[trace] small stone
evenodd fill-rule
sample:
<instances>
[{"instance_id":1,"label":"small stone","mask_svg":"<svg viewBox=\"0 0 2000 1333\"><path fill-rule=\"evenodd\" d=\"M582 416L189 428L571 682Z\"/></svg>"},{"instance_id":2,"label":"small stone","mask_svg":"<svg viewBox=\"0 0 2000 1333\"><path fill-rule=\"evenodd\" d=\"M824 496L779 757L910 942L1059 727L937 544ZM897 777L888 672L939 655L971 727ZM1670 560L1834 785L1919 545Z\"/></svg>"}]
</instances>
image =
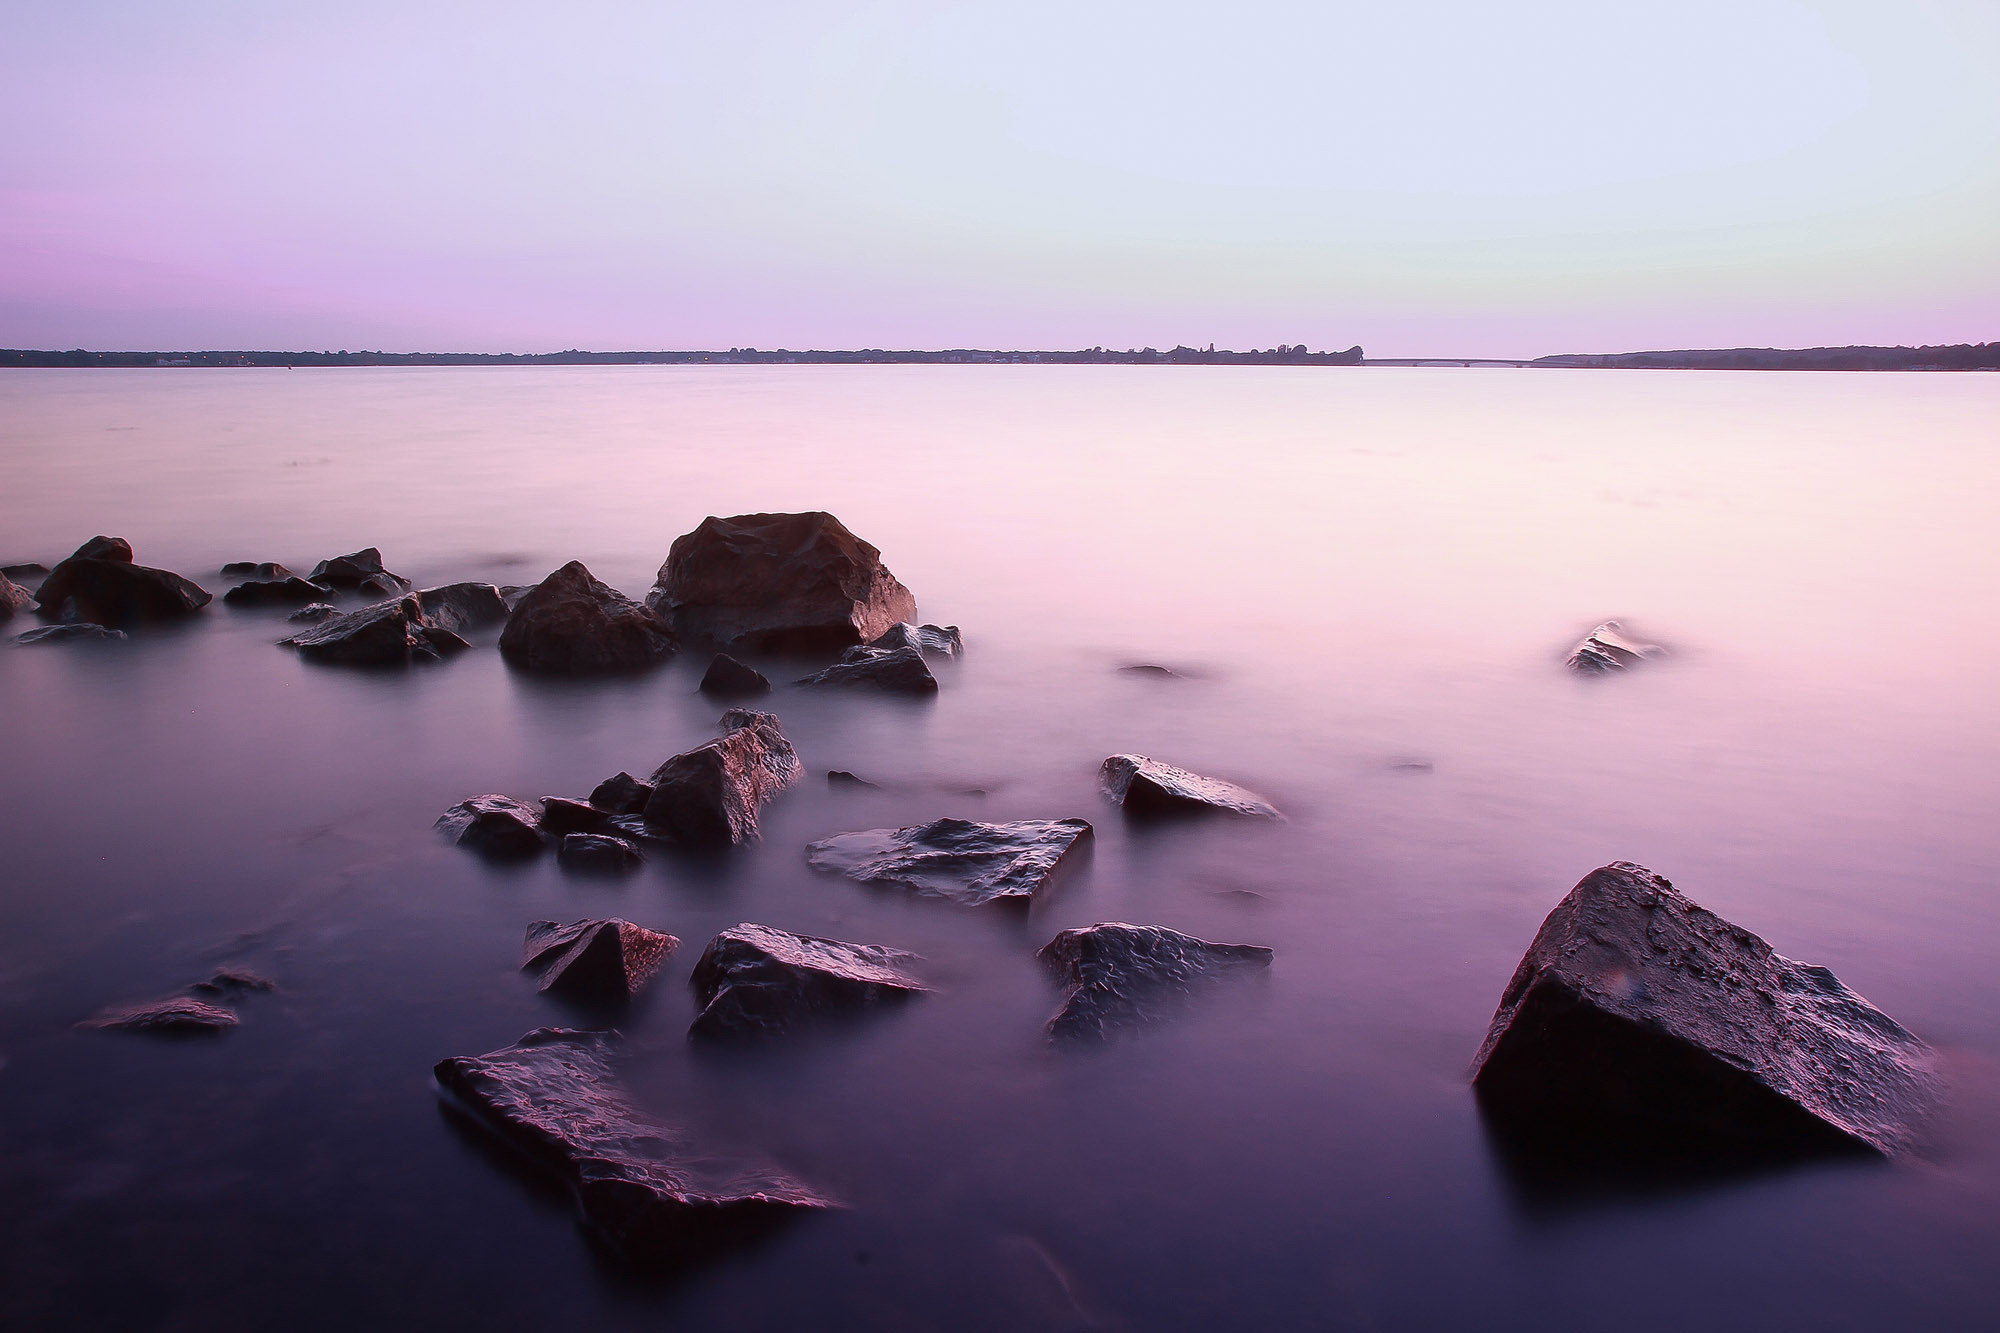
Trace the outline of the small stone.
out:
<instances>
[{"instance_id":1,"label":"small stone","mask_svg":"<svg viewBox=\"0 0 2000 1333\"><path fill-rule=\"evenodd\" d=\"M637 846L627 839L609 834L576 832L563 835L557 851L558 863L566 870L585 873L622 873L638 867L644 859Z\"/></svg>"},{"instance_id":2,"label":"small stone","mask_svg":"<svg viewBox=\"0 0 2000 1333\"><path fill-rule=\"evenodd\" d=\"M539 812L525 803L500 795L482 795L470 798L453 806L435 822L434 828L446 834L453 843L499 859L520 859L540 855L546 841L539 829Z\"/></svg>"},{"instance_id":3,"label":"small stone","mask_svg":"<svg viewBox=\"0 0 2000 1333\"><path fill-rule=\"evenodd\" d=\"M329 603L320 602L310 604L294 612L287 617L288 621L298 623L319 623L341 614L336 606Z\"/></svg>"},{"instance_id":4,"label":"small stone","mask_svg":"<svg viewBox=\"0 0 2000 1333\"><path fill-rule=\"evenodd\" d=\"M763 925L741 924L719 933L706 948L689 979L704 1007L690 1029L693 1035L709 1037L768 1037L828 1013L845 1012L903 1000L928 989L906 969L922 959L901 950L794 934Z\"/></svg>"},{"instance_id":5,"label":"small stone","mask_svg":"<svg viewBox=\"0 0 2000 1333\"><path fill-rule=\"evenodd\" d=\"M1275 820L1282 817L1276 808L1257 794L1235 784L1197 774L1143 756L1126 754L1108 757L1100 768L1100 781L1106 793L1130 813L1152 815L1223 813Z\"/></svg>"},{"instance_id":6,"label":"small stone","mask_svg":"<svg viewBox=\"0 0 2000 1333\"><path fill-rule=\"evenodd\" d=\"M541 990L589 1002L625 1003L657 973L678 946L678 938L616 919L576 921L563 926L551 921L535 921L528 928L524 943L523 970L542 970Z\"/></svg>"},{"instance_id":7,"label":"small stone","mask_svg":"<svg viewBox=\"0 0 2000 1333\"><path fill-rule=\"evenodd\" d=\"M72 622L41 627L18 635L15 641L25 645L76 640L121 640L127 637L126 632L87 622Z\"/></svg>"},{"instance_id":8,"label":"small stone","mask_svg":"<svg viewBox=\"0 0 2000 1333\"><path fill-rule=\"evenodd\" d=\"M614 815L635 815L640 813L653 794L653 786L637 779L627 773L621 772L597 786L591 793L590 804L598 809Z\"/></svg>"},{"instance_id":9,"label":"small stone","mask_svg":"<svg viewBox=\"0 0 2000 1333\"><path fill-rule=\"evenodd\" d=\"M879 790L880 784L865 780L851 772L840 770L829 770L826 775L829 787L846 787Z\"/></svg>"},{"instance_id":10,"label":"small stone","mask_svg":"<svg viewBox=\"0 0 2000 1333\"><path fill-rule=\"evenodd\" d=\"M84 1026L106 1029L165 1035L211 1035L220 1033L238 1025L238 1017L231 1010L186 996L180 996L143 1004L107 1010L87 1021Z\"/></svg>"},{"instance_id":11,"label":"small stone","mask_svg":"<svg viewBox=\"0 0 2000 1333\"><path fill-rule=\"evenodd\" d=\"M702 692L722 696L744 697L768 693L771 687L769 680L761 673L732 657L719 653L714 656L698 687Z\"/></svg>"},{"instance_id":12,"label":"small stone","mask_svg":"<svg viewBox=\"0 0 2000 1333\"><path fill-rule=\"evenodd\" d=\"M958 657L963 651L962 634L957 626L917 625L904 621L892 626L885 634L869 642L868 647L881 649L914 648L929 656Z\"/></svg>"},{"instance_id":13,"label":"small stone","mask_svg":"<svg viewBox=\"0 0 2000 1333\"><path fill-rule=\"evenodd\" d=\"M1061 932L1036 955L1068 988L1061 1008L1048 1024L1051 1038L1103 1038L1118 1030L1142 1025L1181 1008L1199 984L1223 975L1269 966L1273 950L1260 946L1213 943L1161 927L1105 923Z\"/></svg>"},{"instance_id":14,"label":"small stone","mask_svg":"<svg viewBox=\"0 0 2000 1333\"><path fill-rule=\"evenodd\" d=\"M1583 674L1593 674L1622 671L1643 661L1667 655L1666 650L1659 645L1642 642L1628 637L1618 621L1612 620L1599 625L1570 650L1565 662L1570 670Z\"/></svg>"},{"instance_id":15,"label":"small stone","mask_svg":"<svg viewBox=\"0 0 2000 1333\"><path fill-rule=\"evenodd\" d=\"M327 587L294 577L286 577L282 579L245 581L224 592L223 600L230 605L289 605L311 604L328 594Z\"/></svg>"},{"instance_id":16,"label":"small stone","mask_svg":"<svg viewBox=\"0 0 2000 1333\"><path fill-rule=\"evenodd\" d=\"M380 549L369 547L359 551L321 561L307 576L311 581L334 587L377 592L391 596L406 592L413 586L409 581L384 569Z\"/></svg>"},{"instance_id":17,"label":"small stone","mask_svg":"<svg viewBox=\"0 0 2000 1333\"><path fill-rule=\"evenodd\" d=\"M938 693L938 683L920 651L913 647L886 649L856 647L846 650L840 662L797 682L809 686L865 687L896 693L926 695Z\"/></svg>"}]
</instances>

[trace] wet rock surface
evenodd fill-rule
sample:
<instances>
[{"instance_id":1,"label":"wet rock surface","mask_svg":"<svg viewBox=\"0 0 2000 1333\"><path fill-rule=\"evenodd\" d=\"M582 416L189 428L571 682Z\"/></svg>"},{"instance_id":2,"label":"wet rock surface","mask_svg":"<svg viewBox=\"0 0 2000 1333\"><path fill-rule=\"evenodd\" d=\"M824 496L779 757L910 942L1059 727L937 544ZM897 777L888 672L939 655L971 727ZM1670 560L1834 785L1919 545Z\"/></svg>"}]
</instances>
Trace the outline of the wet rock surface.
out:
<instances>
[{"instance_id":1,"label":"wet rock surface","mask_svg":"<svg viewBox=\"0 0 2000 1333\"><path fill-rule=\"evenodd\" d=\"M642 782L627 773L622 772L598 784L590 794L589 805L613 815L636 815L642 812L654 789L650 783Z\"/></svg>"},{"instance_id":2,"label":"wet rock surface","mask_svg":"<svg viewBox=\"0 0 2000 1333\"><path fill-rule=\"evenodd\" d=\"M36 591L34 597L41 615L70 622L92 622L114 627L181 618L197 613L212 600L211 594L178 574L134 564L131 546L119 538L95 537L54 568Z\"/></svg>"},{"instance_id":3,"label":"wet rock surface","mask_svg":"<svg viewBox=\"0 0 2000 1333\"><path fill-rule=\"evenodd\" d=\"M0 620L6 620L29 608L34 602L32 593L14 582L4 574L0 574Z\"/></svg>"},{"instance_id":4,"label":"wet rock surface","mask_svg":"<svg viewBox=\"0 0 2000 1333\"><path fill-rule=\"evenodd\" d=\"M221 1033L237 1026L240 1019L229 1009L189 996L177 996L153 1002L104 1010L82 1026L103 1029L165 1035L209 1035Z\"/></svg>"},{"instance_id":5,"label":"wet rock surface","mask_svg":"<svg viewBox=\"0 0 2000 1333\"><path fill-rule=\"evenodd\" d=\"M21 644L28 645L79 640L121 640L127 637L126 632L90 622L73 622L40 627L17 635L15 640Z\"/></svg>"},{"instance_id":6,"label":"wet rock surface","mask_svg":"<svg viewBox=\"0 0 2000 1333\"><path fill-rule=\"evenodd\" d=\"M557 851L558 862L565 869L580 873L601 874L615 874L630 871L643 863L643 856L632 840L609 833L574 832L563 835Z\"/></svg>"},{"instance_id":7,"label":"wet rock surface","mask_svg":"<svg viewBox=\"0 0 2000 1333\"><path fill-rule=\"evenodd\" d=\"M236 997L258 992L269 992L276 989L275 982L258 973L239 967L224 967L216 970L209 979L194 984L189 989L199 995Z\"/></svg>"},{"instance_id":8,"label":"wet rock surface","mask_svg":"<svg viewBox=\"0 0 2000 1333\"><path fill-rule=\"evenodd\" d=\"M762 806L803 776L802 765L774 715L733 709L721 717L724 735L667 760L649 779L654 790L641 811L646 823L668 831L681 844L698 849L732 845L759 837L758 813Z\"/></svg>"},{"instance_id":9,"label":"wet rock surface","mask_svg":"<svg viewBox=\"0 0 2000 1333\"><path fill-rule=\"evenodd\" d=\"M236 561L223 564L220 571L223 576L256 580L281 580L293 577L293 571L279 562L267 561L263 562Z\"/></svg>"},{"instance_id":10,"label":"wet rock surface","mask_svg":"<svg viewBox=\"0 0 2000 1333\"><path fill-rule=\"evenodd\" d=\"M699 685L701 692L726 697L747 697L770 692L770 681L762 673L726 654L715 654Z\"/></svg>"},{"instance_id":11,"label":"wet rock surface","mask_svg":"<svg viewBox=\"0 0 2000 1333\"><path fill-rule=\"evenodd\" d=\"M915 600L882 563L878 548L856 536L830 513L813 512L710 517L674 542L646 604L668 618L679 635L764 650L812 652L843 648L878 638L899 621L915 619Z\"/></svg>"},{"instance_id":12,"label":"wet rock surface","mask_svg":"<svg viewBox=\"0 0 2000 1333\"><path fill-rule=\"evenodd\" d=\"M858 646L847 649L838 663L801 679L798 684L820 687L858 687L915 695L936 694L938 685L921 652L912 647L885 649Z\"/></svg>"},{"instance_id":13,"label":"wet rock surface","mask_svg":"<svg viewBox=\"0 0 2000 1333\"><path fill-rule=\"evenodd\" d=\"M749 1038L771 1036L818 1018L901 1001L928 989L907 970L922 959L901 950L794 934L763 925L739 924L713 937L695 966L690 981L704 1007L689 1030L697 1036Z\"/></svg>"},{"instance_id":14,"label":"wet rock surface","mask_svg":"<svg viewBox=\"0 0 2000 1333\"><path fill-rule=\"evenodd\" d=\"M423 614L431 623L460 634L501 624L508 618L509 608L496 585L477 582L462 582L423 589L415 594Z\"/></svg>"},{"instance_id":15,"label":"wet rock surface","mask_svg":"<svg viewBox=\"0 0 2000 1333\"><path fill-rule=\"evenodd\" d=\"M540 855L546 841L539 828L539 812L529 804L501 795L490 794L471 797L453 806L435 821L434 828L448 837L451 842L499 859L520 859Z\"/></svg>"},{"instance_id":16,"label":"wet rock surface","mask_svg":"<svg viewBox=\"0 0 2000 1333\"><path fill-rule=\"evenodd\" d=\"M307 576L310 581L331 587L392 595L409 591L412 585L410 581L385 570L379 548L369 547L358 551L320 561Z\"/></svg>"},{"instance_id":17,"label":"wet rock surface","mask_svg":"<svg viewBox=\"0 0 2000 1333\"><path fill-rule=\"evenodd\" d=\"M956 626L918 625L905 621L898 623L866 646L879 649L914 648L929 656L957 657L964 651L961 630Z\"/></svg>"},{"instance_id":18,"label":"wet rock surface","mask_svg":"<svg viewBox=\"0 0 2000 1333\"><path fill-rule=\"evenodd\" d=\"M589 803L561 797L544 797L541 802L542 810L538 826L545 832L560 835L576 832L599 832L607 827L610 813Z\"/></svg>"},{"instance_id":19,"label":"wet rock surface","mask_svg":"<svg viewBox=\"0 0 2000 1333\"><path fill-rule=\"evenodd\" d=\"M1181 1009L1198 989L1221 978L1267 968L1273 951L1263 946L1213 943L1158 926L1104 923L1062 931L1036 955L1068 988L1062 1006L1047 1026L1052 1039L1102 1038L1155 1021Z\"/></svg>"},{"instance_id":20,"label":"wet rock surface","mask_svg":"<svg viewBox=\"0 0 2000 1333\"><path fill-rule=\"evenodd\" d=\"M1107 757L1100 769L1100 781L1106 793L1129 812L1141 815L1173 815L1223 813L1274 820L1282 818L1279 811L1263 798L1245 788L1223 780L1200 775L1139 755L1124 754Z\"/></svg>"},{"instance_id":21,"label":"wet rock surface","mask_svg":"<svg viewBox=\"0 0 2000 1333\"><path fill-rule=\"evenodd\" d=\"M619 919L589 919L563 925L549 920L530 923L524 940L523 969L542 972L540 990L596 1003L625 1003L656 974L679 945L679 938Z\"/></svg>"},{"instance_id":22,"label":"wet rock surface","mask_svg":"<svg viewBox=\"0 0 2000 1333\"><path fill-rule=\"evenodd\" d=\"M296 623L318 623L334 617L340 614L338 607L330 603L316 602L307 605L292 613L287 617L288 621Z\"/></svg>"},{"instance_id":23,"label":"wet rock surface","mask_svg":"<svg viewBox=\"0 0 2000 1333\"><path fill-rule=\"evenodd\" d=\"M1571 671L1583 674L1596 674L1622 671L1647 660L1666 656L1666 649L1659 645L1643 642L1628 635L1617 620L1605 622L1594 629L1572 648L1565 659L1565 664Z\"/></svg>"},{"instance_id":24,"label":"wet rock surface","mask_svg":"<svg viewBox=\"0 0 2000 1333\"><path fill-rule=\"evenodd\" d=\"M231 605L255 606L266 605L301 605L315 603L329 594L329 588L300 578L288 576L275 579L246 581L227 590L223 596L224 602Z\"/></svg>"},{"instance_id":25,"label":"wet rock surface","mask_svg":"<svg viewBox=\"0 0 2000 1333\"><path fill-rule=\"evenodd\" d=\"M1090 824L1080 819L988 823L946 817L920 826L843 833L808 845L808 864L865 883L890 886L967 905L1007 902L1023 904L1055 879L1059 867L1081 846L1087 846L1093 835Z\"/></svg>"},{"instance_id":26,"label":"wet rock surface","mask_svg":"<svg viewBox=\"0 0 2000 1333\"><path fill-rule=\"evenodd\" d=\"M281 646L295 647L308 660L340 665L371 666L405 665L413 662L440 659L470 646L454 632L428 623L415 597L404 597L347 613L325 617L314 626L280 641Z\"/></svg>"},{"instance_id":27,"label":"wet rock surface","mask_svg":"<svg viewBox=\"0 0 2000 1333\"><path fill-rule=\"evenodd\" d=\"M503 658L520 669L549 674L582 675L638 671L667 659L676 650L675 638L661 618L593 577L581 562L572 561L547 577L519 600L509 615L498 642Z\"/></svg>"},{"instance_id":28,"label":"wet rock surface","mask_svg":"<svg viewBox=\"0 0 2000 1333\"><path fill-rule=\"evenodd\" d=\"M47 567L37 562L21 562L0 567L0 575L13 580L35 582L45 578L50 571Z\"/></svg>"},{"instance_id":29,"label":"wet rock surface","mask_svg":"<svg viewBox=\"0 0 2000 1333\"><path fill-rule=\"evenodd\" d=\"M1503 1134L1570 1154L1666 1155L1721 1159L1859 1151L1893 1155L1909 1150L1940 1092L1928 1047L1825 970L1777 955L1763 939L1693 904L1665 879L1634 863L1616 862L1587 875L1546 919L1510 982L1474 1065L1474 1083L1488 1118Z\"/></svg>"}]
</instances>

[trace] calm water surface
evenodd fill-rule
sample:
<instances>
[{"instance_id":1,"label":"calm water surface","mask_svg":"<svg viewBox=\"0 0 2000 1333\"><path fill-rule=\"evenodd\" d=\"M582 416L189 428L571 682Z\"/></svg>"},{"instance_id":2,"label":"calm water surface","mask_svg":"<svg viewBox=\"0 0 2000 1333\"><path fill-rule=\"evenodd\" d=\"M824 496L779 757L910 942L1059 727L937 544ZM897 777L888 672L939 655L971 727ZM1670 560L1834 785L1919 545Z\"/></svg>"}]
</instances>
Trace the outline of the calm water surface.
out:
<instances>
[{"instance_id":1,"label":"calm water surface","mask_svg":"<svg viewBox=\"0 0 2000 1333\"><path fill-rule=\"evenodd\" d=\"M430 821L468 793L579 794L712 735L694 653L641 680L553 683L514 675L489 648L408 673L312 668L276 647L284 612L227 609L112 644L0 649L4 929L0 946L0 1323L139 1329L441 1327L1659 1329L1990 1329L2000 1317L2000 820L1999 377L1074 367L671 368L9 372L0 377L0 562L53 561L101 531L220 593L225 560L313 561L371 543L413 580L531 582L572 557L634 596L703 515L825 507L877 545L931 620L962 625L969 648L933 703L780 690L771 699L812 777L767 810L764 842L709 866L660 857L619 886L485 864L436 840ZM1792 956L1820 962L1941 1049L1953 1094L1922 1158L1891 1166L1830 1165L1658 1187L1563 1187L1509 1170L1467 1091L1467 1067L1506 980L1544 914L1589 869L1615 858L1641 861ZM567 1206L439 1114L430 1065L576 1019L515 969L528 920L618 914L686 941L628 1023L635 1095L709 1143L762 1149L850 1206L664 1288L621 1280L594 1263ZM915 950L939 990L893 1015L748 1054L690 1051L686 975L710 934L741 920ZM902 899L807 871L807 840L940 817L1086 817L1099 831L1088 869L1022 919ZM1139 921L1277 949L1269 979L1218 994L1184 1020L1097 1051L1052 1051L1041 1032L1056 998L1031 953L1064 926ZM1283 826L1129 827L1094 789L1100 760L1130 750L1245 782L1287 809ZM221 1041L178 1044L71 1030L99 1007L173 992L229 961L279 980ZM1566 643L1609 615L1675 648L1673 660L1618 680L1572 680L1559 667ZM828 791L828 767L892 784L880 792ZM1120 675L1134 661L1177 667L1184 681Z\"/></svg>"}]
</instances>

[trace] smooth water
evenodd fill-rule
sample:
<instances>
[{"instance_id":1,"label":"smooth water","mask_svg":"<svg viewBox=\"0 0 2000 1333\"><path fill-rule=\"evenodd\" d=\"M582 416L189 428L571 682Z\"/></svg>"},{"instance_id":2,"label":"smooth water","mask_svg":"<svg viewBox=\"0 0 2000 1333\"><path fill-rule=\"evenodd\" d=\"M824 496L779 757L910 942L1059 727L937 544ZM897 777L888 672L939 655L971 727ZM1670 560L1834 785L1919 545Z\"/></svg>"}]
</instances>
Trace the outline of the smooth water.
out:
<instances>
[{"instance_id":1,"label":"smooth water","mask_svg":"<svg viewBox=\"0 0 2000 1333\"><path fill-rule=\"evenodd\" d=\"M490 647L405 673L313 668L276 646L285 612L225 608L115 644L0 647L4 908L0 955L0 1323L141 1329L428 1327L1661 1329L1987 1329L2000 1319L2000 820L1999 376L991 366L6 372L0 379L0 562L54 561L100 531L220 593L225 560L313 561L371 543L416 581L530 582L572 557L634 596L704 514L828 508L877 546L932 621L962 625L969 649L930 702L780 688L771 699L811 776L767 810L764 841L712 864L661 856L619 885L485 863L436 838L431 820L466 794L577 795L711 736L720 707L696 695L697 653L645 678L558 683L515 675ZM1942 1051L1952 1096L1923 1156L1654 1185L1555 1186L1508 1170L1467 1089L1467 1068L1505 982L1544 914L1590 868L1638 860L1791 956L1821 962ZM761 1150L849 1205L665 1286L626 1280L596 1264L566 1202L439 1113L430 1066L576 1019L515 968L526 922L617 914L685 943L627 1022L635 1094L706 1143ZM711 933L742 920L918 951L938 991L896 1012L744 1054L690 1049L687 973ZM807 870L806 841L944 816L1090 818L1098 834L1087 868L1023 918L906 899ZM1268 979L1215 992L1184 1018L1098 1050L1051 1049L1041 1028L1057 998L1032 955L1057 929L1113 919L1276 948ZM1284 825L1130 826L1095 790L1099 761L1132 750L1248 784L1288 811ZM277 979L220 1041L161 1041L71 1028L104 1005L172 993L229 961ZM1577 635L1613 615L1675 656L1617 679L1572 679L1559 659ZM889 784L876 793L826 788L829 767ZM1180 681L1119 673L1141 661L1181 669Z\"/></svg>"}]
</instances>

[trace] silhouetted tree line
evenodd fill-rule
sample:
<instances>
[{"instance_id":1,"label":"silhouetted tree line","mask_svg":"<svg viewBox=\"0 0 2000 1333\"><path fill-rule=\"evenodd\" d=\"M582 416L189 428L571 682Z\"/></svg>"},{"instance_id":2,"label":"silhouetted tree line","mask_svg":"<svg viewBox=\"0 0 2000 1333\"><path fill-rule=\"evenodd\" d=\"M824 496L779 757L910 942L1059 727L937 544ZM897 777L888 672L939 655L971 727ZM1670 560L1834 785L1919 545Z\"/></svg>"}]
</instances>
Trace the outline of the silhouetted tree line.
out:
<instances>
[{"instance_id":1,"label":"silhouetted tree line","mask_svg":"<svg viewBox=\"0 0 2000 1333\"><path fill-rule=\"evenodd\" d=\"M1154 348L1115 350L1098 347L1068 351L1008 351L979 349L911 350L808 350L732 348L727 351L588 352L574 349L555 353L393 353L374 351L62 351L0 350L0 367L315 366L478 365L603 365L729 363L770 364L866 364L889 363L946 364L1230 364L1360 365L1364 354L1358 345L1341 352L1312 352L1304 345L1280 345L1267 351L1198 350L1184 345L1163 353Z\"/></svg>"},{"instance_id":2,"label":"silhouetted tree line","mask_svg":"<svg viewBox=\"0 0 2000 1333\"><path fill-rule=\"evenodd\" d=\"M1561 355L1541 358L1530 364L1540 367L1864 371L1893 370L2000 370L2000 343L1914 347L1857 346L1790 350L1751 348L1644 352L1606 355Z\"/></svg>"}]
</instances>

